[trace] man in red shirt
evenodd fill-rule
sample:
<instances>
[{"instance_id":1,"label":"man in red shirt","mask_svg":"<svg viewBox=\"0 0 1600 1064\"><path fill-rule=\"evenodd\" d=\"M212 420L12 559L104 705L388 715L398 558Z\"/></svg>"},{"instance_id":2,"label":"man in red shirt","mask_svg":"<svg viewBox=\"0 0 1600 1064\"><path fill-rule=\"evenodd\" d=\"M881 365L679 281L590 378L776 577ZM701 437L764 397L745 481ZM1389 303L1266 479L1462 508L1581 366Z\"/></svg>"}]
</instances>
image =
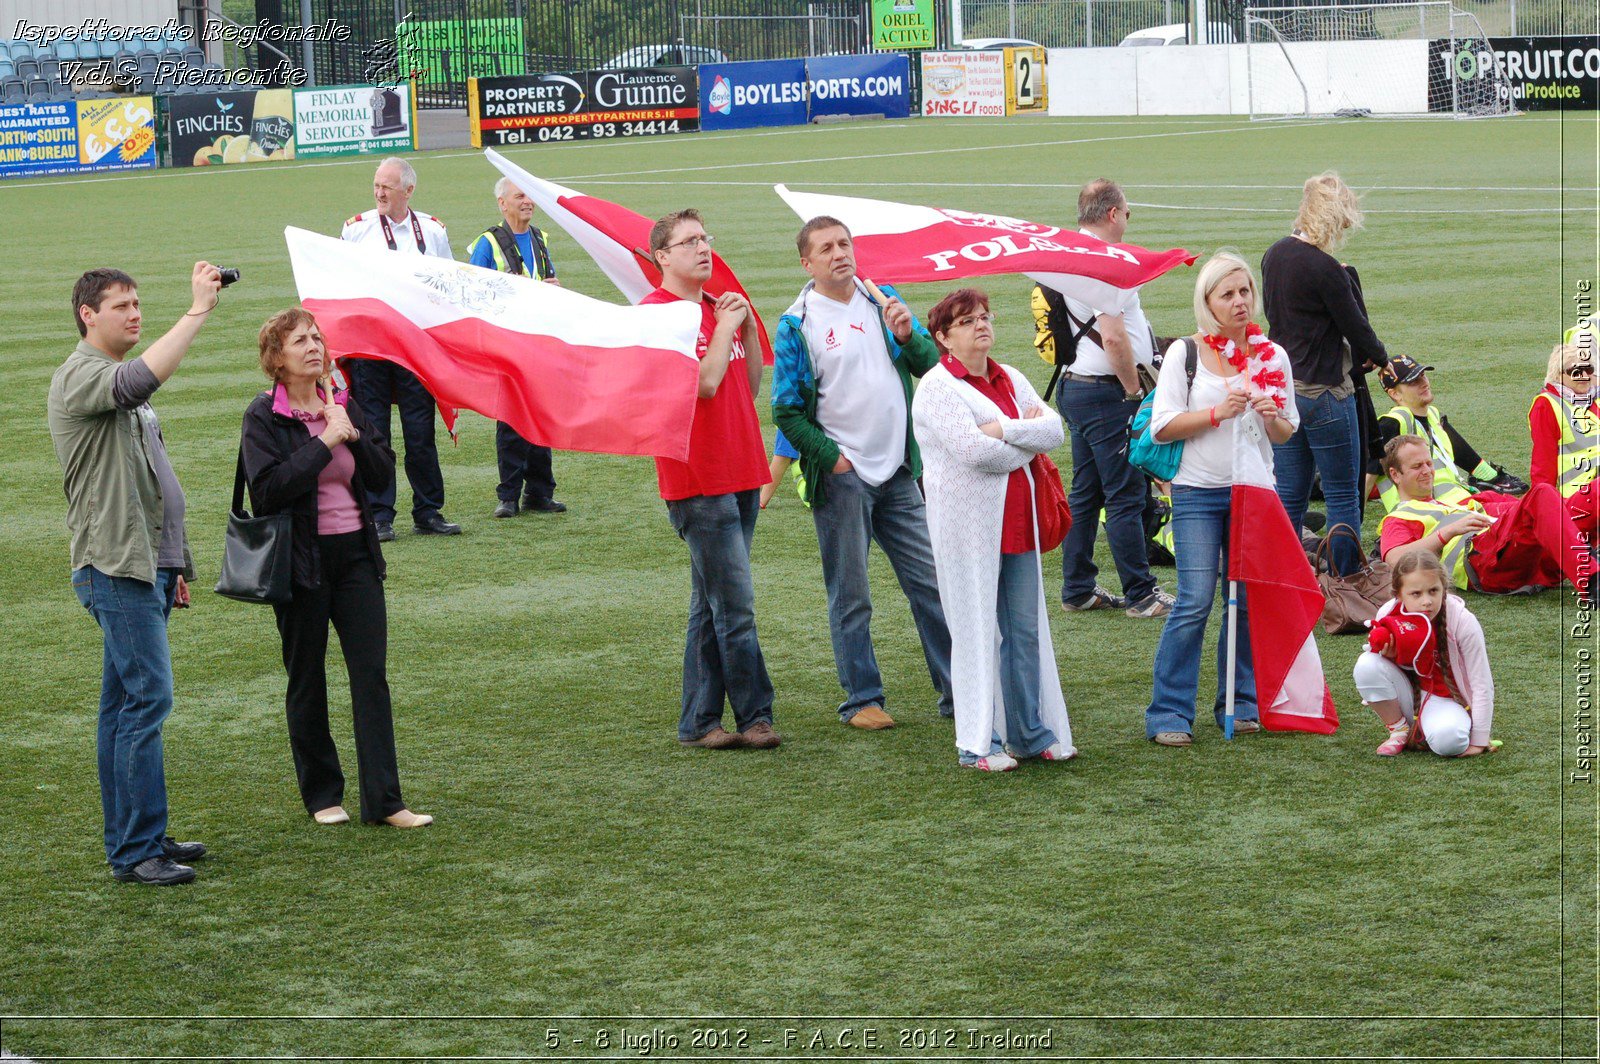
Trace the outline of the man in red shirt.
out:
<instances>
[{"instance_id":1,"label":"man in red shirt","mask_svg":"<svg viewBox=\"0 0 1600 1064\"><path fill-rule=\"evenodd\" d=\"M746 299L732 292L713 299L702 290L712 271L711 241L696 210L677 211L656 221L650 233L650 253L663 275L661 285L640 302L697 301L703 313L698 342L699 387L687 461L657 458L658 485L673 527L690 548L692 585L684 666L679 742L714 749L777 747L781 740L772 723L774 694L757 637L750 558L760 488L770 481L764 443L754 406L763 370L755 314ZM730 733L722 727L724 700L732 706L738 732Z\"/></svg>"},{"instance_id":2,"label":"man in red shirt","mask_svg":"<svg viewBox=\"0 0 1600 1064\"><path fill-rule=\"evenodd\" d=\"M1509 594L1526 588L1559 586L1564 577L1585 597L1595 564L1589 548L1555 489L1546 484L1535 484L1524 497L1496 496L1487 505L1473 498L1458 506L1433 498L1433 458L1427 441L1415 435L1400 435L1387 443L1382 466L1399 491L1398 503L1380 524L1380 549L1385 560L1393 565L1402 554L1423 548L1440 556L1457 589L1471 588L1490 594Z\"/></svg>"}]
</instances>

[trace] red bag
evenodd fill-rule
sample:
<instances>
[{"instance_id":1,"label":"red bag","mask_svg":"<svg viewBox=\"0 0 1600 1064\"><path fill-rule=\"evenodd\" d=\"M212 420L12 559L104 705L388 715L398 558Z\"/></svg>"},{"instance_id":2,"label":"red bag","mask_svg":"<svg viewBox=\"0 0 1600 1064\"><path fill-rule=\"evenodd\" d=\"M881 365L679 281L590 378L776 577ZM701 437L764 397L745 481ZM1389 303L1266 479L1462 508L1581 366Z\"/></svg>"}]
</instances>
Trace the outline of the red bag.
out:
<instances>
[{"instance_id":1,"label":"red bag","mask_svg":"<svg viewBox=\"0 0 1600 1064\"><path fill-rule=\"evenodd\" d=\"M1033 480L1040 553L1046 553L1059 547L1070 529L1072 518L1059 469L1046 454L1041 453L1034 456L1030 463Z\"/></svg>"}]
</instances>

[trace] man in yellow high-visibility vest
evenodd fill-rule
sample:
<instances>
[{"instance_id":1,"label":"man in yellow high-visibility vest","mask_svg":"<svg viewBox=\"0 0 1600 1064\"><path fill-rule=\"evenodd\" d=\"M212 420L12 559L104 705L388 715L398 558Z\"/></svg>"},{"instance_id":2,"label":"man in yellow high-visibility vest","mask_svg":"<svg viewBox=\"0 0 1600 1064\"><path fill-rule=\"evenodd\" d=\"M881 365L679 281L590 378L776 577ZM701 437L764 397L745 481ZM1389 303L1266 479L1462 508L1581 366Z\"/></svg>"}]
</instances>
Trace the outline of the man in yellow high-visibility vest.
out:
<instances>
[{"instance_id":1,"label":"man in yellow high-visibility vest","mask_svg":"<svg viewBox=\"0 0 1600 1064\"><path fill-rule=\"evenodd\" d=\"M1436 404L1430 375L1434 370L1407 356L1395 356L1379 372L1379 380L1395 406L1378 418L1381 445L1400 435L1417 435L1429 443L1434 465L1434 498L1458 504L1482 492L1521 496L1529 489L1526 483L1479 455ZM1375 479L1386 513L1398 503L1398 490L1376 462L1368 471Z\"/></svg>"},{"instance_id":2,"label":"man in yellow high-visibility vest","mask_svg":"<svg viewBox=\"0 0 1600 1064\"><path fill-rule=\"evenodd\" d=\"M1448 503L1433 497L1434 466L1427 440L1404 434L1385 445L1384 470L1398 487L1400 500L1380 524L1380 550L1391 565L1408 552L1425 549L1440 557L1458 590L1472 589L1491 594L1509 594L1532 588L1559 586L1563 579L1570 580L1585 598L1596 563L1590 548L1567 512L1560 496L1549 485L1536 485L1521 499L1498 495L1487 504L1470 498L1463 504Z\"/></svg>"}]
</instances>

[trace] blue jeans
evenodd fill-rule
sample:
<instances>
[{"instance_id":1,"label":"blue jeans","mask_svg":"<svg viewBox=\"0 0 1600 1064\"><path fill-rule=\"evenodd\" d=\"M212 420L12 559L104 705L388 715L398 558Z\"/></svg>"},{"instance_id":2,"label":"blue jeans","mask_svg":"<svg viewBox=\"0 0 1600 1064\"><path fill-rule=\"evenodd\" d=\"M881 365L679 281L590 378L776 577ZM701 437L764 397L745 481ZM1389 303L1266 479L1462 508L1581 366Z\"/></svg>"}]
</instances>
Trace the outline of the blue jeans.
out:
<instances>
[{"instance_id":1,"label":"blue jeans","mask_svg":"<svg viewBox=\"0 0 1600 1064\"><path fill-rule=\"evenodd\" d=\"M673 527L688 546L692 565L692 584L683 672L682 710L678 734L681 740L694 741L721 724L725 699L733 708L737 730L742 731L759 722L771 722L774 693L757 637L750 555L759 504L757 489L742 492L667 501L667 510Z\"/></svg>"},{"instance_id":2,"label":"blue jeans","mask_svg":"<svg viewBox=\"0 0 1600 1064\"><path fill-rule=\"evenodd\" d=\"M1301 425L1286 443L1273 445L1277 493L1297 535L1302 527L1314 474L1320 471L1327 512L1327 529L1343 523L1359 536L1362 527L1360 498L1362 469L1356 401L1354 395L1341 400L1325 395L1314 400L1296 396ZM1341 574L1354 572L1363 562L1355 545L1341 537L1330 550L1335 571Z\"/></svg>"},{"instance_id":3,"label":"blue jeans","mask_svg":"<svg viewBox=\"0 0 1600 1064\"><path fill-rule=\"evenodd\" d=\"M168 811L163 759L162 726L173 706L173 683L166 624L174 599L178 570L158 569L156 583L108 575L88 565L72 573L72 587L79 601L93 615L103 632L102 682L97 733L98 773L100 783L107 859L114 872L122 872L147 859L162 855L161 840L167 833Z\"/></svg>"},{"instance_id":4,"label":"blue jeans","mask_svg":"<svg viewBox=\"0 0 1600 1064\"><path fill-rule=\"evenodd\" d=\"M876 487L866 485L854 472L824 473L825 488L813 511L828 598L829 626L838 677L847 697L838 709L842 720L848 721L865 705L885 705L883 684L870 633L872 609L868 579L868 549L874 539L889 560L910 605L942 716L953 716L951 669L951 639L942 609L927 526L924 499L908 467L902 466L888 481Z\"/></svg>"},{"instance_id":5,"label":"blue jeans","mask_svg":"<svg viewBox=\"0 0 1600 1064\"><path fill-rule=\"evenodd\" d=\"M999 678L1007 725L1007 746L1019 760L1037 756L1059 739L1053 732L1043 726L1041 718L1040 634L1038 620L1040 586L1036 553L1001 555L997 596L997 621L1001 642L999 650ZM1000 752L999 736L995 735L987 752L960 751L960 762L970 764L986 754Z\"/></svg>"},{"instance_id":6,"label":"blue jeans","mask_svg":"<svg viewBox=\"0 0 1600 1064\"><path fill-rule=\"evenodd\" d=\"M1191 732L1194 722L1200 660L1205 631L1220 578L1224 580L1228 565L1229 527L1231 488L1197 488L1173 485L1172 520L1178 581L1176 606L1166 619L1155 656L1152 702L1146 711L1147 738L1162 732ZM1246 596L1242 583L1239 589L1235 721L1258 719ZM1225 703L1227 623L1220 625L1216 647L1218 683L1214 712L1220 727Z\"/></svg>"},{"instance_id":7,"label":"blue jeans","mask_svg":"<svg viewBox=\"0 0 1600 1064\"><path fill-rule=\"evenodd\" d=\"M1100 512L1104 508L1107 538L1125 596L1130 604L1144 600L1157 588L1148 563L1143 516L1148 493L1144 476L1128 462L1128 423L1140 404L1125 399L1122 385L1062 380L1057 401L1070 431L1073 467L1069 503L1074 520L1063 544L1063 601L1078 601L1093 592L1099 574L1093 556Z\"/></svg>"}]
</instances>

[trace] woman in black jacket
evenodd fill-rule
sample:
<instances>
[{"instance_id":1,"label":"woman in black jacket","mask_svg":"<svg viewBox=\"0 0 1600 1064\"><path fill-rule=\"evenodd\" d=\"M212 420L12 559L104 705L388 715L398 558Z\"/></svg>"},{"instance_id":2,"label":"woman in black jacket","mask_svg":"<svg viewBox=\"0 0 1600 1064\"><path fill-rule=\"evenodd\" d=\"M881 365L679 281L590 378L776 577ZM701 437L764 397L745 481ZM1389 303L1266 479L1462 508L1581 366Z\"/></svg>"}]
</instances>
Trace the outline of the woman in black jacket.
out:
<instances>
[{"instance_id":1,"label":"woman in black jacket","mask_svg":"<svg viewBox=\"0 0 1600 1064\"><path fill-rule=\"evenodd\" d=\"M350 820L343 806L344 779L329 729L325 662L329 622L337 629L350 680L363 821L407 828L431 824L432 817L411 812L401 797L386 669L387 635L383 562L367 492L381 489L394 480L395 456L387 441L371 427L359 408L325 382L329 365L323 340L311 313L293 307L269 318L259 333L260 367L275 384L252 401L243 418L242 453L255 514L292 513L292 601L275 607L288 679L286 706L290 741L303 802L318 824L340 824Z\"/></svg>"},{"instance_id":2,"label":"woman in black jacket","mask_svg":"<svg viewBox=\"0 0 1600 1064\"><path fill-rule=\"evenodd\" d=\"M1362 213L1356 196L1337 174L1325 173L1306 180L1293 234L1273 243L1262 259L1262 292L1272 340L1288 351L1302 425L1286 444L1274 446L1278 493L1294 528L1302 527L1314 476L1320 472L1329 528L1344 523L1359 535L1362 523L1362 482L1366 466L1359 396L1365 395L1364 372L1387 364L1388 354L1369 323L1358 280L1331 254L1343 244L1347 232L1362 227ZM1343 539L1333 545L1333 567L1342 574L1360 567L1360 552ZM1366 418L1372 418L1370 397L1366 402Z\"/></svg>"}]
</instances>

